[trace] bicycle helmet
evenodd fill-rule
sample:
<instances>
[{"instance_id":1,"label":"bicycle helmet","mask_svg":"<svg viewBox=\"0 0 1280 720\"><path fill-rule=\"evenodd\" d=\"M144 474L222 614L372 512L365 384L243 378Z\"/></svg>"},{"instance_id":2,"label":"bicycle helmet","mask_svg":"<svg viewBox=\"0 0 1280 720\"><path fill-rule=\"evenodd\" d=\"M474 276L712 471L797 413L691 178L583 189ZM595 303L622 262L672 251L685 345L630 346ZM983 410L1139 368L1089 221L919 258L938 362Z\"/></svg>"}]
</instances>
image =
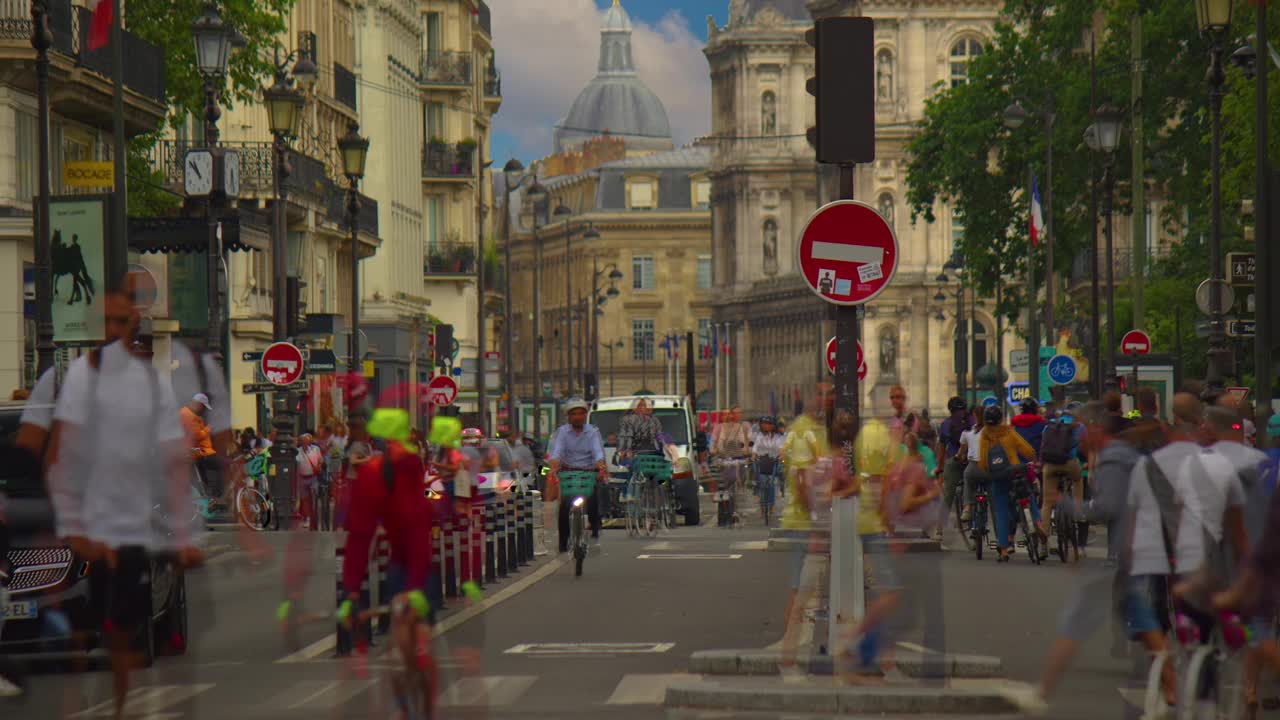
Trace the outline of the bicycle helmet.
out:
<instances>
[{"instance_id":1,"label":"bicycle helmet","mask_svg":"<svg viewBox=\"0 0 1280 720\"><path fill-rule=\"evenodd\" d=\"M991 406L984 409L983 413L984 423L987 425L998 425L1004 420L1004 412L1002 408L998 406Z\"/></svg>"},{"instance_id":2,"label":"bicycle helmet","mask_svg":"<svg viewBox=\"0 0 1280 720\"><path fill-rule=\"evenodd\" d=\"M482 430L478 428L472 427L470 428L462 429L461 438L463 446L477 446L482 442L484 435Z\"/></svg>"},{"instance_id":3,"label":"bicycle helmet","mask_svg":"<svg viewBox=\"0 0 1280 720\"><path fill-rule=\"evenodd\" d=\"M767 415L760 418L758 422L759 425L763 425L768 424L776 426L778 425L777 418L771 415Z\"/></svg>"},{"instance_id":4,"label":"bicycle helmet","mask_svg":"<svg viewBox=\"0 0 1280 720\"><path fill-rule=\"evenodd\" d=\"M966 408L966 402L961 398L957 396L950 398L947 404L947 408L948 412L953 413L965 410Z\"/></svg>"},{"instance_id":5,"label":"bicycle helmet","mask_svg":"<svg viewBox=\"0 0 1280 720\"><path fill-rule=\"evenodd\" d=\"M1023 414L1037 414L1039 407L1037 401L1031 397L1021 401L1020 410Z\"/></svg>"}]
</instances>

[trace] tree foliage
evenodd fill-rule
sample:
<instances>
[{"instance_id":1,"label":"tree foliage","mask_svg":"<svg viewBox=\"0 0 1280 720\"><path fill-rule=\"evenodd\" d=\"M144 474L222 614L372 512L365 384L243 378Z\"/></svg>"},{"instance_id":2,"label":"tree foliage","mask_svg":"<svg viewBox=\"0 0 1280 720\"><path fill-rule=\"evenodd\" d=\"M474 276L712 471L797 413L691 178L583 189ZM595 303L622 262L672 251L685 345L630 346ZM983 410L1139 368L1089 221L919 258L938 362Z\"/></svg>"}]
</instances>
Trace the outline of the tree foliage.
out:
<instances>
[{"instance_id":1,"label":"tree foliage","mask_svg":"<svg viewBox=\"0 0 1280 720\"><path fill-rule=\"evenodd\" d=\"M983 54L970 63L968 85L940 89L926 104L924 120L910 147L912 158L907 177L909 203L914 216L931 222L941 209L959 214L966 230L957 248L981 293L990 295L998 278L1024 277L1028 256L1028 175L1036 172L1043 197L1047 192L1045 115L1053 109L1052 205L1055 273L1060 288L1076 257L1086 260L1091 244L1090 187L1101 161L1083 142L1084 129L1091 123L1089 48L1091 29L1096 29L1096 104L1109 100L1125 111L1126 127L1115 156L1115 226L1130 222L1132 125L1128 120L1132 92L1131 31L1134 14L1142 10L1144 73L1144 132L1147 186L1167 202L1158 223L1180 241L1170 253L1142 271L1148 275L1144 322L1158 348L1174 350L1175 312L1179 312L1188 373L1203 367L1203 342L1194 339L1194 288L1208 273L1210 131L1208 86L1205 80L1211 42L1197 33L1193 4L1136 0L1008 0ZM1223 248L1229 249L1242 243L1238 200L1253 195L1254 94L1238 69L1229 71L1223 114ZM1247 1L1238 0L1234 32L1224 50L1229 57L1255 21ZM1024 126L1013 131L1003 127L1002 112L1017 98L1029 113ZM1118 287L1117 331L1129 328L1127 288ZM1027 300L1010 291L1001 310L1012 318ZM1270 100L1280 110L1280 72L1273 72ZM1044 278L1044 244L1034 252L1038 278ZM1060 317L1093 312L1093 307L1066 307ZM1280 144L1272 134L1273 159ZM1280 22L1272 11L1272 28Z\"/></svg>"}]
</instances>

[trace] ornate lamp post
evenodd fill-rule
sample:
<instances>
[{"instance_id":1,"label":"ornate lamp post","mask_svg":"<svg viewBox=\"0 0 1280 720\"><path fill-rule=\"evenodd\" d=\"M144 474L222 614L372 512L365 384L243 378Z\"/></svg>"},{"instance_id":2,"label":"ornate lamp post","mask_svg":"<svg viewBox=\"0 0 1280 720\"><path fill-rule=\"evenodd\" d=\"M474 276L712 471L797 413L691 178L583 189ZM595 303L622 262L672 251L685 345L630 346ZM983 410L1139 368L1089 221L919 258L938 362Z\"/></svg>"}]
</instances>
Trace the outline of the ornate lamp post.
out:
<instances>
[{"instance_id":1,"label":"ornate lamp post","mask_svg":"<svg viewBox=\"0 0 1280 720\"><path fill-rule=\"evenodd\" d=\"M1112 225L1115 181L1114 158L1120 135L1123 116L1119 108L1109 103L1105 103L1094 110L1094 123L1085 130L1085 142L1091 150L1102 153L1103 167L1101 211L1104 217L1104 237L1106 264L1107 304L1106 357L1108 374L1114 374L1115 368L1116 331L1114 310L1115 300L1113 230Z\"/></svg>"},{"instance_id":2,"label":"ornate lamp post","mask_svg":"<svg viewBox=\"0 0 1280 720\"><path fill-rule=\"evenodd\" d=\"M1221 248L1221 109L1225 79L1223 59L1225 36L1231 25L1233 6L1232 0L1196 0L1197 23L1200 33L1209 35L1211 42L1211 60L1207 75L1210 88L1211 126L1211 223L1210 246L1210 277L1211 283L1208 363L1206 380L1210 390L1219 392L1224 384L1226 356L1229 352L1226 340L1221 287L1224 283L1224 269Z\"/></svg>"},{"instance_id":3,"label":"ornate lamp post","mask_svg":"<svg viewBox=\"0 0 1280 720\"><path fill-rule=\"evenodd\" d=\"M32 0L30 6L32 21L31 43L36 52L36 69L38 120L38 199L36 205L34 252L36 276L37 348L37 377L53 366L55 350L52 311L52 268L50 226L50 143L49 50L54 39L48 25L49 19L46 0Z\"/></svg>"},{"instance_id":4,"label":"ornate lamp post","mask_svg":"<svg viewBox=\"0 0 1280 720\"><path fill-rule=\"evenodd\" d=\"M351 339L349 351L349 372L360 373L359 341L360 326L359 251L358 224L361 207L358 185L364 174L369 146L369 139L359 136L359 123L351 122L348 131L338 142L343 165L343 172L349 182L346 207L350 231L351 253Z\"/></svg>"}]
</instances>

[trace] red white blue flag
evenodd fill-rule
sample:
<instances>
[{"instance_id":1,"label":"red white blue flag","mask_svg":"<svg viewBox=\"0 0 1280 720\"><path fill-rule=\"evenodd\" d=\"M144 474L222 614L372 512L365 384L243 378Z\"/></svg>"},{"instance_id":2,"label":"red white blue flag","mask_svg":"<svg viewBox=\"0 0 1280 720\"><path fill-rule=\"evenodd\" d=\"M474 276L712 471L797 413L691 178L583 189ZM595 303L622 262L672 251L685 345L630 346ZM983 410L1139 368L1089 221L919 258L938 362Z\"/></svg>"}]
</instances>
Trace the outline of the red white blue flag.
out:
<instances>
[{"instance_id":1,"label":"red white blue flag","mask_svg":"<svg viewBox=\"0 0 1280 720\"><path fill-rule=\"evenodd\" d=\"M1034 175L1032 176L1032 189L1030 215L1030 236L1033 246L1038 245L1039 240L1044 232L1045 224L1038 184Z\"/></svg>"}]
</instances>

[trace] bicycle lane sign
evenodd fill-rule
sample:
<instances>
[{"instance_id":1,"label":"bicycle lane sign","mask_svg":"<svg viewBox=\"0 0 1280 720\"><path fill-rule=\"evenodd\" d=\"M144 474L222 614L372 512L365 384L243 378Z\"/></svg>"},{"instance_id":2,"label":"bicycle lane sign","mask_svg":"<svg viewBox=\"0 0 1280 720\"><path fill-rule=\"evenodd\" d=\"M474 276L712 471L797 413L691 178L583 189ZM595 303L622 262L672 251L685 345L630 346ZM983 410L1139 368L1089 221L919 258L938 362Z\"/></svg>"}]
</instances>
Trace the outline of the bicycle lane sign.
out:
<instances>
[{"instance_id":1,"label":"bicycle lane sign","mask_svg":"<svg viewBox=\"0 0 1280 720\"><path fill-rule=\"evenodd\" d=\"M1073 358L1067 355L1059 354L1050 359L1046 370L1051 381L1058 385L1065 385L1071 383L1075 378L1077 374L1077 366Z\"/></svg>"}]
</instances>

